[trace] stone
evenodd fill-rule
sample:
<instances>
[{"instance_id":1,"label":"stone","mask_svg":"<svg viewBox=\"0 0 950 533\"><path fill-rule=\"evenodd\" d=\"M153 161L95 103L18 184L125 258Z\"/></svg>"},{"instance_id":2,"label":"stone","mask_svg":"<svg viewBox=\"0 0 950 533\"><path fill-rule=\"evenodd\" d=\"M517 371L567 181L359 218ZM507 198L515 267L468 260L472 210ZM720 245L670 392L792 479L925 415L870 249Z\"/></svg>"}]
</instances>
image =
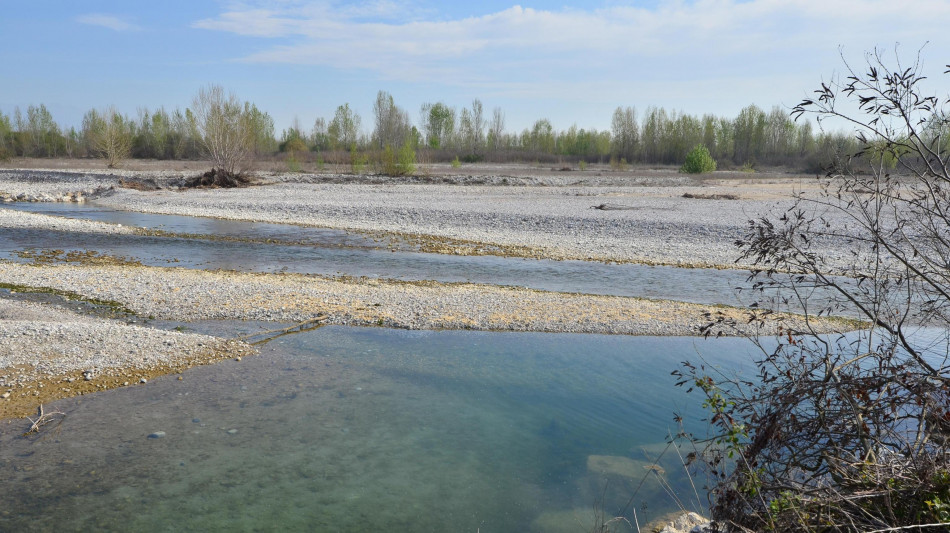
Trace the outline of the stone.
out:
<instances>
[{"instance_id":1,"label":"stone","mask_svg":"<svg viewBox=\"0 0 950 533\"><path fill-rule=\"evenodd\" d=\"M659 474L665 474L665 471L660 467L645 461L639 461L625 457L619 456L590 455L587 461L587 468L590 473L606 475L614 475L632 479L641 479L651 470L655 470Z\"/></svg>"},{"instance_id":2,"label":"stone","mask_svg":"<svg viewBox=\"0 0 950 533\"><path fill-rule=\"evenodd\" d=\"M149 440L150 439L160 439L165 437L166 433L163 431L157 431L148 435Z\"/></svg>"},{"instance_id":3,"label":"stone","mask_svg":"<svg viewBox=\"0 0 950 533\"><path fill-rule=\"evenodd\" d=\"M571 510L546 511L537 516L528 531L550 533L576 533L580 531L601 531L596 527L602 525L597 523L599 518L592 508L579 508Z\"/></svg>"},{"instance_id":4,"label":"stone","mask_svg":"<svg viewBox=\"0 0 950 533\"><path fill-rule=\"evenodd\" d=\"M696 513L691 512L681 514L671 521L666 523L659 531L659 533L705 533L712 530L708 526L710 521Z\"/></svg>"},{"instance_id":5,"label":"stone","mask_svg":"<svg viewBox=\"0 0 950 533\"><path fill-rule=\"evenodd\" d=\"M227 431L228 434L237 434L238 432L238 430L232 428Z\"/></svg>"}]
</instances>

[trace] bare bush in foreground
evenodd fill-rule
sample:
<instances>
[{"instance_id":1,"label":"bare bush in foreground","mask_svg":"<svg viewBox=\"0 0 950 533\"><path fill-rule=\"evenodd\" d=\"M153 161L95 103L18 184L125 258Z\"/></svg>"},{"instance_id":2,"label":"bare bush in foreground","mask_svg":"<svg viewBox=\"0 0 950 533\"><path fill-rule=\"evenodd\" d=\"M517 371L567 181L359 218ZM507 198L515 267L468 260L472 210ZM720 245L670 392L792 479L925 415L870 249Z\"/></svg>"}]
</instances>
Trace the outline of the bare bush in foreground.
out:
<instances>
[{"instance_id":1,"label":"bare bush in foreground","mask_svg":"<svg viewBox=\"0 0 950 533\"><path fill-rule=\"evenodd\" d=\"M792 110L795 117L810 114L820 121L851 126L860 147L859 158L841 157L822 180L824 193L817 197L798 196L791 210L750 222L747 234L737 244L756 267L750 279L760 298L750 313L750 322L765 322L771 313L796 306L811 316L848 313L868 322L862 329L821 336L812 329L784 330L778 338L755 338L763 357L755 363L756 376L730 376L687 362L679 383L703 392L714 434L704 459L712 478L712 515L723 531L848 531L945 530L950 522L950 182L948 100L923 94L919 58L907 66L898 58L887 61L879 51L867 56L867 72L858 73L847 67L847 78L826 84ZM845 251L847 259L829 257L829 250Z\"/></svg>"}]
</instances>

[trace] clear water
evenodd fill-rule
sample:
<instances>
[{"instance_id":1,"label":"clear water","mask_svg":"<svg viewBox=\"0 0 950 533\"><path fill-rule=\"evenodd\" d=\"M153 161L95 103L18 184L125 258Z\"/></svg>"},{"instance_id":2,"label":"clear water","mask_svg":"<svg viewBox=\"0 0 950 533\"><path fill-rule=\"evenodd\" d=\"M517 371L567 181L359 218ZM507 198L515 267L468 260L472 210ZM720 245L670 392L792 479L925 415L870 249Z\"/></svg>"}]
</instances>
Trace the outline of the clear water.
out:
<instances>
[{"instance_id":1,"label":"clear water","mask_svg":"<svg viewBox=\"0 0 950 533\"><path fill-rule=\"evenodd\" d=\"M744 340L467 332L425 332L331 327L284 337L265 345L263 355L190 370L178 382L173 375L149 383L47 406L68 414L61 424L37 437L21 437L29 423L17 421L0 422L0 531L470 531L475 532L590 531L596 509L614 517L632 497L640 526L677 507L646 468L663 452L668 431L676 431L674 411L694 423L701 417L698 397L690 398L674 386L669 372L700 350L708 362L738 369L750 360L751 346ZM669 450L659 460L664 479L691 510L699 507L677 455ZM627 463L633 472L605 475L588 469L589 460ZM155 431L165 431L164 439L147 438Z\"/></svg>"},{"instance_id":2,"label":"clear water","mask_svg":"<svg viewBox=\"0 0 950 533\"><path fill-rule=\"evenodd\" d=\"M264 272L289 272L334 275L340 274L406 280L432 280L444 282L468 282L529 287L542 290L668 299L689 302L739 304L735 288L746 285L747 272L743 271L659 267L629 264L605 264L596 262L535 260L489 256L456 256L381 249L371 240L344 231L286 225L232 221L207 218L144 214L71 204L25 203L5 207L52 215L92 219L181 233L244 237L311 243L306 246L215 241L203 239L125 236L8 229L0 233L0 258L13 259L16 251L31 249L93 250L106 254L132 257L148 265Z\"/></svg>"}]
</instances>

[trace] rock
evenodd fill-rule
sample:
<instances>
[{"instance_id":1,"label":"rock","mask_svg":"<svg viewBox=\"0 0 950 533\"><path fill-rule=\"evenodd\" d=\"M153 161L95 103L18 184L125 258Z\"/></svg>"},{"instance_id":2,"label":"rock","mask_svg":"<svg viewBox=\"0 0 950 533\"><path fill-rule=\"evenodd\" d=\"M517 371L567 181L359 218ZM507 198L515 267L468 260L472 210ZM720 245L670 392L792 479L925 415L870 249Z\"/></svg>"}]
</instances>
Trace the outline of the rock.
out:
<instances>
[{"instance_id":1,"label":"rock","mask_svg":"<svg viewBox=\"0 0 950 533\"><path fill-rule=\"evenodd\" d=\"M144 384L147 383L147 379L145 378L141 378L140 381L140 383Z\"/></svg>"},{"instance_id":2,"label":"rock","mask_svg":"<svg viewBox=\"0 0 950 533\"><path fill-rule=\"evenodd\" d=\"M690 512L681 514L671 521L665 524L659 531L659 533L705 533L713 530L708 527L711 521L695 513Z\"/></svg>"},{"instance_id":3,"label":"rock","mask_svg":"<svg viewBox=\"0 0 950 533\"><path fill-rule=\"evenodd\" d=\"M150 439L160 439L165 437L166 433L163 431L157 431L148 435L149 440Z\"/></svg>"},{"instance_id":4,"label":"rock","mask_svg":"<svg viewBox=\"0 0 950 533\"><path fill-rule=\"evenodd\" d=\"M664 470L660 467L644 461L639 461L625 457L619 456L612 456L590 455L587 461L587 468L590 473L619 476L634 479L641 479L651 470L655 470L659 474L665 474Z\"/></svg>"},{"instance_id":5,"label":"rock","mask_svg":"<svg viewBox=\"0 0 950 533\"><path fill-rule=\"evenodd\" d=\"M598 516L592 508L579 508L574 510L546 511L540 514L532 523L529 531L533 532L556 533L575 533L579 531L600 531L598 521Z\"/></svg>"},{"instance_id":6,"label":"rock","mask_svg":"<svg viewBox=\"0 0 950 533\"><path fill-rule=\"evenodd\" d=\"M6 399L10 397L12 393L8 392L4 392L1 396L0 394L0 398Z\"/></svg>"},{"instance_id":7,"label":"rock","mask_svg":"<svg viewBox=\"0 0 950 533\"><path fill-rule=\"evenodd\" d=\"M237 434L238 432L238 430L232 428L227 431L228 434Z\"/></svg>"}]
</instances>

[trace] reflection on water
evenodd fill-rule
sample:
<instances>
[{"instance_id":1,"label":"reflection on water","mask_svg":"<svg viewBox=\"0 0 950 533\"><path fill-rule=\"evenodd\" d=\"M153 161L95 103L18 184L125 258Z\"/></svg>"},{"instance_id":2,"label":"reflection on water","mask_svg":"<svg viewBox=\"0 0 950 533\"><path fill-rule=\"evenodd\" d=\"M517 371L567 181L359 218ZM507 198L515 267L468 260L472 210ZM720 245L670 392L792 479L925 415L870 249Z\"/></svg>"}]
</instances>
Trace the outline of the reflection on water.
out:
<instances>
[{"instance_id":1,"label":"reflection on water","mask_svg":"<svg viewBox=\"0 0 950 533\"><path fill-rule=\"evenodd\" d=\"M290 272L332 275L341 274L407 280L434 280L444 282L468 282L520 286L544 290L668 299L698 303L738 304L734 288L747 285L747 272L734 270L689 269L628 264L615 265L584 261L533 260L492 256L458 256L379 249L379 244L353 233L338 230L204 218L136 213L81 205L30 203L4 207L52 215L91 219L140 227L157 228L171 232L310 243L304 246L217 241L213 240L69 233L65 240L62 232L39 230L7 229L0 233L0 258L15 258L13 252L28 249L94 250L101 253L135 258L147 265L263 272Z\"/></svg>"},{"instance_id":2,"label":"reflection on water","mask_svg":"<svg viewBox=\"0 0 950 533\"><path fill-rule=\"evenodd\" d=\"M736 368L749 359L750 346L741 340L467 332L425 332L331 327L281 338L265 346L263 355L187 371L182 382L171 376L149 384L61 402L51 407L69 413L62 424L36 439L17 436L29 425L19 421L0 423L0 476L6 481L0 497L0 530L257 531L589 531L596 508L613 517L632 497L640 524L676 508L657 482L667 482L692 509L698 505L675 453L664 454L654 475L649 469L664 447L674 411L685 412L688 421L700 418L697 400L674 388L669 372L701 349L707 361ZM634 497L643 476L648 480ZM147 437L161 430L163 438Z\"/></svg>"}]
</instances>

